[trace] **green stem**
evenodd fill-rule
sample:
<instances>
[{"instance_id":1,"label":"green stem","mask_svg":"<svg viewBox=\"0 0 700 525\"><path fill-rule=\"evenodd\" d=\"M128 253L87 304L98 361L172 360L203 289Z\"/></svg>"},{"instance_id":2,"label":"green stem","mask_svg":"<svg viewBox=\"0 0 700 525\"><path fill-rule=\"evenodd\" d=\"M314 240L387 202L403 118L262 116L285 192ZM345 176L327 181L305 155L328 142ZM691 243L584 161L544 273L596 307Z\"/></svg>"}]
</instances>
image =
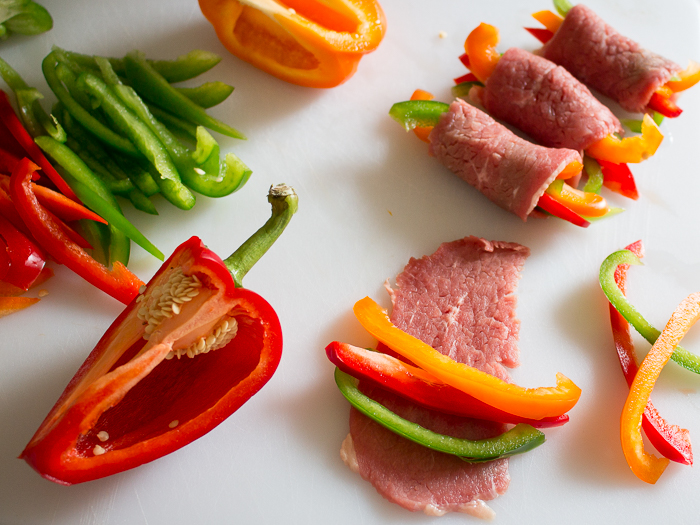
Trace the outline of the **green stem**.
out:
<instances>
[{"instance_id":1,"label":"green stem","mask_svg":"<svg viewBox=\"0 0 700 525\"><path fill-rule=\"evenodd\" d=\"M242 287L242 279L254 265L270 248L285 229L298 207L298 198L293 188L285 184L281 184L270 188L268 195L268 200L272 207L272 213L267 222L246 241L230 256L223 261L235 280L236 286Z\"/></svg>"}]
</instances>

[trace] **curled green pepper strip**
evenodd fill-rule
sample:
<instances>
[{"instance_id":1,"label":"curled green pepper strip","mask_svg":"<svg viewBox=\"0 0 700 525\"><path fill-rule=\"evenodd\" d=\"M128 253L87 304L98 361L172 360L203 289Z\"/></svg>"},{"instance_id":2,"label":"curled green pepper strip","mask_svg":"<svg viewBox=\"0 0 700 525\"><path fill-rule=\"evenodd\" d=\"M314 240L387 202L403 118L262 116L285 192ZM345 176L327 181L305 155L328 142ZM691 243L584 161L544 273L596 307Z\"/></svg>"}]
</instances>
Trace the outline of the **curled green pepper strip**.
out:
<instances>
[{"instance_id":1,"label":"curled green pepper strip","mask_svg":"<svg viewBox=\"0 0 700 525\"><path fill-rule=\"evenodd\" d=\"M449 110L449 105L445 103L436 101L424 101L417 100L394 103L389 112L389 115L402 125L408 131L418 127L430 127L438 124L440 116Z\"/></svg>"},{"instance_id":2,"label":"curled green pepper strip","mask_svg":"<svg viewBox=\"0 0 700 525\"><path fill-rule=\"evenodd\" d=\"M379 403L361 393L357 387L357 380L336 368L335 375L336 383L341 392L354 407L364 414L393 432L430 449L449 454L455 455L468 462L485 462L526 452L544 443L545 435L540 431L529 425L521 423L495 438L473 441L435 433L419 425L402 418Z\"/></svg>"},{"instance_id":3,"label":"curled green pepper strip","mask_svg":"<svg viewBox=\"0 0 700 525\"><path fill-rule=\"evenodd\" d=\"M169 84L165 77L158 73L147 61L141 52L130 52L124 59L127 77L130 83L141 95L162 108L171 111L196 124L234 138L243 139L247 138L241 132L211 116L204 109L182 94Z\"/></svg>"},{"instance_id":4,"label":"curled green pepper strip","mask_svg":"<svg viewBox=\"0 0 700 525\"><path fill-rule=\"evenodd\" d=\"M629 302L617 285L614 277L616 268L620 265L626 264L631 265L642 265L641 261L630 250L620 250L608 256L601 265L599 276L600 285L608 300L615 308L650 344L654 344L661 332L647 322L642 316ZM690 352L679 345L674 350L671 359L681 366L695 373L700 374L700 357Z\"/></svg>"},{"instance_id":5,"label":"curled green pepper strip","mask_svg":"<svg viewBox=\"0 0 700 525\"><path fill-rule=\"evenodd\" d=\"M48 54L42 62L42 70L46 80L50 88L69 113L91 133L110 146L124 153L134 156L141 156L140 150L126 138L116 133L104 125L79 103L70 93L60 80L56 72L58 61L54 51Z\"/></svg>"}]
</instances>

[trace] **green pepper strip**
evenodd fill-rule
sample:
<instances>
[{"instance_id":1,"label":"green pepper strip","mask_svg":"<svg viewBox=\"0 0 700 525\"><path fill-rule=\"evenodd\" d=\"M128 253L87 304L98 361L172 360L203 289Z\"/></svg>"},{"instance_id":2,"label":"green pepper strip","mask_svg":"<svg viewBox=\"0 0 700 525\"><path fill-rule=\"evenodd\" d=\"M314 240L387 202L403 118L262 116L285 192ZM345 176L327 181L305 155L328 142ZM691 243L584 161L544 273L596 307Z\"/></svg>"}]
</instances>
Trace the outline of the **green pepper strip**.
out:
<instances>
[{"instance_id":1,"label":"green pepper strip","mask_svg":"<svg viewBox=\"0 0 700 525\"><path fill-rule=\"evenodd\" d=\"M80 232L92 247L91 254L94 259L104 266L110 266L109 255L110 233L110 228L106 225L98 223L94 221L84 219L79 221L80 228Z\"/></svg>"},{"instance_id":2,"label":"green pepper strip","mask_svg":"<svg viewBox=\"0 0 700 525\"><path fill-rule=\"evenodd\" d=\"M187 188L182 184L179 173L166 149L159 139L142 120L127 108L111 87L98 77L90 73L82 73L78 78L78 86L83 85L93 97L100 101L100 106L119 130L129 137L138 150L150 161L159 173L157 182L164 197L170 202L179 208L186 210L191 209L195 203L195 198Z\"/></svg>"},{"instance_id":3,"label":"green pepper strip","mask_svg":"<svg viewBox=\"0 0 700 525\"><path fill-rule=\"evenodd\" d=\"M179 56L174 60L148 60L149 64L170 83L179 82L193 78L211 69L220 62L221 57L211 52L200 50L193 50L184 55ZM67 58L84 67L95 67L95 57L90 55L86 55L69 51L65 51ZM121 75L125 75L124 59L114 58L107 58L117 74Z\"/></svg>"},{"instance_id":4,"label":"green pepper strip","mask_svg":"<svg viewBox=\"0 0 700 525\"><path fill-rule=\"evenodd\" d=\"M35 137L46 133L60 141L65 141L66 137L65 131L56 122L53 118L48 115L39 102L44 97L37 89L30 87L14 69L0 57L0 75L14 93L17 99L21 117L24 125L31 136Z\"/></svg>"},{"instance_id":5,"label":"green pepper strip","mask_svg":"<svg viewBox=\"0 0 700 525\"><path fill-rule=\"evenodd\" d=\"M233 138L246 139L244 135L234 128L207 114L205 110L172 87L165 78L156 71L146 60L142 53L133 52L126 55L125 60L126 75L130 83L141 95L162 108L171 111L188 120Z\"/></svg>"},{"instance_id":6,"label":"green pepper strip","mask_svg":"<svg viewBox=\"0 0 700 525\"><path fill-rule=\"evenodd\" d=\"M190 88L176 88L176 90L196 104L203 108L211 108L221 103L233 93L234 87L219 81L207 82L199 86Z\"/></svg>"},{"instance_id":7,"label":"green pepper strip","mask_svg":"<svg viewBox=\"0 0 700 525\"><path fill-rule=\"evenodd\" d=\"M196 132L197 126L194 124L178 117L169 112L151 104L147 104L148 109L152 115L168 128L171 133L194 142L196 141Z\"/></svg>"},{"instance_id":8,"label":"green pepper strip","mask_svg":"<svg viewBox=\"0 0 700 525\"><path fill-rule=\"evenodd\" d=\"M561 16L565 17L566 15L573 6L568 0L553 0L554 5L557 11Z\"/></svg>"},{"instance_id":9,"label":"green pepper strip","mask_svg":"<svg viewBox=\"0 0 700 525\"><path fill-rule=\"evenodd\" d=\"M636 265L642 265L641 261L630 250L620 250L608 256L601 265L599 276L600 285L608 300L615 308L652 346L661 332L647 322L642 316L629 302L617 285L614 277L616 268L621 264ZM671 357L676 363L693 372L700 374L700 357L690 352L679 345L675 348Z\"/></svg>"},{"instance_id":10,"label":"green pepper strip","mask_svg":"<svg viewBox=\"0 0 700 525\"><path fill-rule=\"evenodd\" d=\"M470 90L474 86L483 86L482 82L474 81L465 81L467 82L462 82L452 87L452 93L454 97L461 98L468 98Z\"/></svg>"},{"instance_id":11,"label":"green pepper strip","mask_svg":"<svg viewBox=\"0 0 700 525\"><path fill-rule=\"evenodd\" d=\"M47 10L42 6L31 0L20 2L12 2L18 7L9 13L5 12L5 16L10 15L8 18L1 20L5 28L11 32L26 35L36 35L50 30L53 26L53 21L51 16Z\"/></svg>"},{"instance_id":12,"label":"green pepper strip","mask_svg":"<svg viewBox=\"0 0 700 525\"><path fill-rule=\"evenodd\" d=\"M418 127L430 127L438 124L440 116L449 110L449 105L445 103L436 101L422 101L416 100L396 103L390 108L389 115L402 125L408 131Z\"/></svg>"},{"instance_id":13,"label":"green pepper strip","mask_svg":"<svg viewBox=\"0 0 700 525\"><path fill-rule=\"evenodd\" d=\"M228 153L222 163L219 156L220 150L219 145L203 126L199 126L196 131L197 148L192 154L167 128L164 124L158 121L132 87L123 85L114 85L116 93L131 111L135 113L150 129L159 139L165 147L176 166L185 184L195 191L206 196L216 198L228 195L238 190L246 183L252 172L239 158L232 153Z\"/></svg>"},{"instance_id":14,"label":"green pepper strip","mask_svg":"<svg viewBox=\"0 0 700 525\"><path fill-rule=\"evenodd\" d=\"M596 160L584 154L583 161L584 168L588 176L588 179L582 191L599 194L603 185L604 178L601 167Z\"/></svg>"},{"instance_id":15,"label":"green pepper strip","mask_svg":"<svg viewBox=\"0 0 700 525\"><path fill-rule=\"evenodd\" d=\"M545 435L540 431L529 425L521 423L504 433L494 438L473 441L435 433L419 425L402 418L379 403L361 393L357 387L357 380L336 368L335 373L335 381L342 394L356 409L393 432L430 449L457 456L468 462L485 462L526 452L544 443Z\"/></svg>"},{"instance_id":16,"label":"green pepper strip","mask_svg":"<svg viewBox=\"0 0 700 525\"><path fill-rule=\"evenodd\" d=\"M65 145L47 136L36 138L37 144L59 164L63 167L68 177L68 182L84 204L101 216L121 232L157 258L164 260L163 254L140 232L123 215L119 206L114 197L104 185L75 153Z\"/></svg>"},{"instance_id":17,"label":"green pepper strip","mask_svg":"<svg viewBox=\"0 0 700 525\"><path fill-rule=\"evenodd\" d=\"M42 70L49 86L58 99L72 116L94 135L107 144L116 149L124 153L134 156L141 156L139 150L126 138L114 132L103 124L88 111L73 97L60 80L56 72L56 68L58 60L54 50L42 61Z\"/></svg>"}]
</instances>

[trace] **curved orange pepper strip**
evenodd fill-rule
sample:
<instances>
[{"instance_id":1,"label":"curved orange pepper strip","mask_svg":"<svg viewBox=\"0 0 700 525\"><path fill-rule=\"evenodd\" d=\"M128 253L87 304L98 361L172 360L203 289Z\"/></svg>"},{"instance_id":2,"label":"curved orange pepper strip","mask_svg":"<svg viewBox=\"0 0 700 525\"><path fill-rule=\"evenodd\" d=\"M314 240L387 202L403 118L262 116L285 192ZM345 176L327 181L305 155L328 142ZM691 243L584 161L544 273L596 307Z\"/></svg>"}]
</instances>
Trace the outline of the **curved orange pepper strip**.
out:
<instances>
[{"instance_id":1,"label":"curved orange pepper strip","mask_svg":"<svg viewBox=\"0 0 700 525\"><path fill-rule=\"evenodd\" d=\"M573 382L561 374L557 374L557 387L524 388L504 381L496 377L447 357L420 340L402 331L392 324L385 310L370 298L366 297L356 303L353 310L355 315L364 328L381 342L416 365L449 385L462 391L494 407L522 417L537 419L560 416L570 410L578 401L581 391Z\"/></svg>"},{"instance_id":2,"label":"curved orange pepper strip","mask_svg":"<svg viewBox=\"0 0 700 525\"><path fill-rule=\"evenodd\" d=\"M416 136L421 140L427 143L430 143L429 136L433 128L431 125L427 127L417 127L413 129ZM433 100L434 98L433 94L423 90L416 89L409 100Z\"/></svg>"},{"instance_id":3,"label":"curved orange pepper strip","mask_svg":"<svg viewBox=\"0 0 700 525\"><path fill-rule=\"evenodd\" d=\"M675 75L681 80L675 81L671 80L664 85L674 92L678 92L683 91L697 84L700 80L700 64L691 60L688 67Z\"/></svg>"},{"instance_id":4,"label":"curved orange pepper strip","mask_svg":"<svg viewBox=\"0 0 700 525\"><path fill-rule=\"evenodd\" d=\"M288 82L304 86L327 88L340 84L353 75L362 56L376 49L383 37L386 27L386 18L377 0L328 0L321 2L307 2L299 0L290 0L284 3L274 0L199 0L200 10L214 27L220 41L233 54L266 72Z\"/></svg>"},{"instance_id":5,"label":"curved orange pepper strip","mask_svg":"<svg viewBox=\"0 0 700 525\"><path fill-rule=\"evenodd\" d=\"M496 50L496 46L499 41L499 33L497 28L491 25L483 22L469 34L465 42L464 48L469 58L470 69L475 76L483 83L490 77L497 64L500 59L500 55Z\"/></svg>"},{"instance_id":6,"label":"curved orange pepper strip","mask_svg":"<svg viewBox=\"0 0 700 525\"><path fill-rule=\"evenodd\" d=\"M700 318L700 293L694 293L689 296L677 307L663 331L656 341L640 366L633 382L621 416L621 439L624 455L630 467L636 476L647 483L654 484L662 474L669 462L667 458L660 458L645 452L641 432L642 416L656 381L662 369L669 359L674 349L693 324Z\"/></svg>"},{"instance_id":7,"label":"curved orange pepper strip","mask_svg":"<svg viewBox=\"0 0 700 525\"><path fill-rule=\"evenodd\" d=\"M558 174L557 179L568 179L573 177L581 173L583 169L583 164L576 160L571 162Z\"/></svg>"},{"instance_id":8,"label":"curved orange pepper strip","mask_svg":"<svg viewBox=\"0 0 700 525\"><path fill-rule=\"evenodd\" d=\"M3 317L19 311L32 305L39 301L39 298L21 297L0 297L0 317Z\"/></svg>"},{"instance_id":9,"label":"curved orange pepper strip","mask_svg":"<svg viewBox=\"0 0 700 525\"><path fill-rule=\"evenodd\" d=\"M551 11L547 10L543 10L532 14L533 18L534 18L542 24L550 31L554 33L558 30L562 23L564 18L557 14Z\"/></svg>"},{"instance_id":10,"label":"curved orange pepper strip","mask_svg":"<svg viewBox=\"0 0 700 525\"><path fill-rule=\"evenodd\" d=\"M643 118L641 130L642 134L637 136L620 139L611 134L590 146L586 149L586 153L590 156L596 159L615 163L615 164L638 163L654 155L663 139L663 135L649 114L645 114Z\"/></svg>"},{"instance_id":11,"label":"curved orange pepper strip","mask_svg":"<svg viewBox=\"0 0 700 525\"><path fill-rule=\"evenodd\" d=\"M601 195L594 193L581 191L565 183L561 184L553 184L545 191L576 214L586 217L603 217L610 209L606 201Z\"/></svg>"}]
</instances>

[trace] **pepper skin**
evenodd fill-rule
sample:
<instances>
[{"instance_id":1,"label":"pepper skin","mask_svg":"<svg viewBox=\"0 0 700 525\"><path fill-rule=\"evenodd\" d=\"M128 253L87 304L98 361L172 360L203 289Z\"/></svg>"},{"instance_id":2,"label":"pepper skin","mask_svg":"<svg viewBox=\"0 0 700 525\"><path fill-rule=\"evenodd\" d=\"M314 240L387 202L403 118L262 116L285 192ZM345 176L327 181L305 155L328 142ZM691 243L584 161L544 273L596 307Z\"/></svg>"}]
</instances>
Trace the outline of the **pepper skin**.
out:
<instances>
[{"instance_id":1,"label":"pepper skin","mask_svg":"<svg viewBox=\"0 0 700 525\"><path fill-rule=\"evenodd\" d=\"M274 216L252 237L255 247L247 250L248 258L231 256L224 262L195 236L180 245L150 281L114 322L85 361L20 456L46 479L66 485L89 481L130 469L173 452L210 431L235 411L264 386L276 370L282 351L282 336L279 321L272 307L254 292L237 286L228 266L242 266L242 274L257 261L284 228L296 209L296 196L292 190L280 197L270 193Z\"/></svg>"},{"instance_id":2,"label":"pepper skin","mask_svg":"<svg viewBox=\"0 0 700 525\"><path fill-rule=\"evenodd\" d=\"M328 88L341 84L353 75L362 56L375 50L381 41L386 30L386 18L377 0L327 0L322 2L310 0L287 0L283 4L273 0L265 2L258 0L198 0L203 14L213 25L219 39L231 53L274 76L291 83L309 87Z\"/></svg>"}]
</instances>

